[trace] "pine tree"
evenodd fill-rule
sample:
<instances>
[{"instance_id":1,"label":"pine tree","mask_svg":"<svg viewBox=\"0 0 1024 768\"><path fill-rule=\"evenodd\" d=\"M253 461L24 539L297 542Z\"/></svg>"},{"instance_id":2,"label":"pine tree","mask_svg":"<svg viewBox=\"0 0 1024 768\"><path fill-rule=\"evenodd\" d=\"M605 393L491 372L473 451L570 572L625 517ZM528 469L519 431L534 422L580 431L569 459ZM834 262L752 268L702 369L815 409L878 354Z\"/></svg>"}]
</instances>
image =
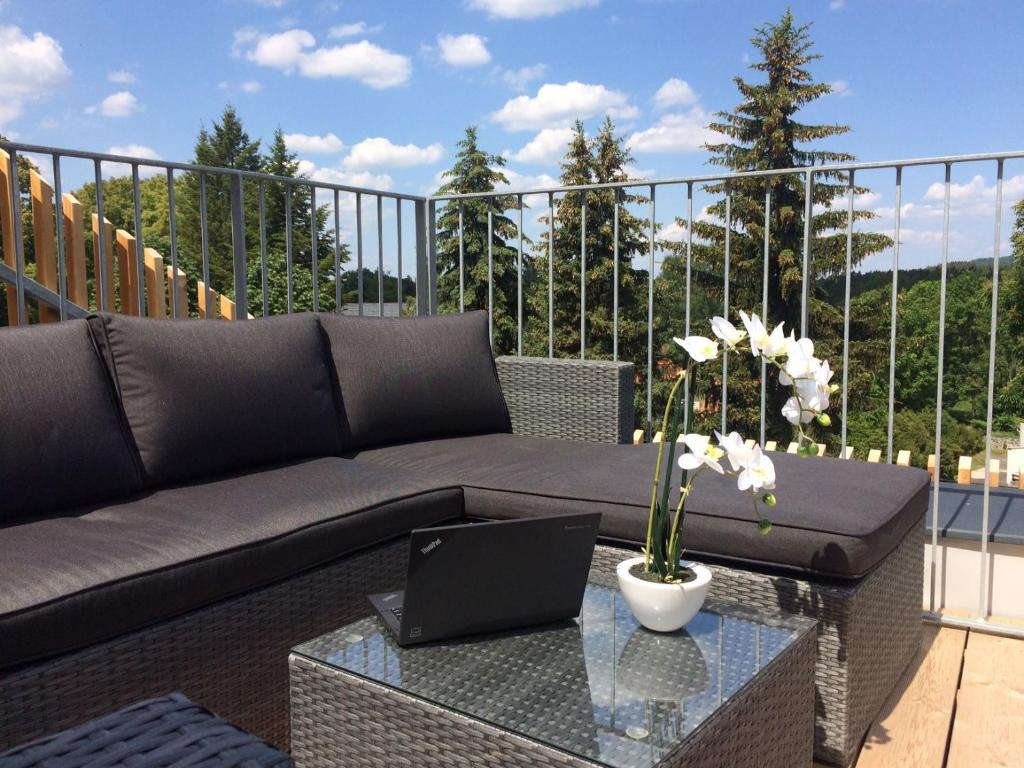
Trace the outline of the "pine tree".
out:
<instances>
[{"instance_id":1,"label":"pine tree","mask_svg":"<svg viewBox=\"0 0 1024 768\"><path fill-rule=\"evenodd\" d=\"M768 319L800 333L805 189L801 174L709 184L705 190L719 198L693 226L693 288L721 305L723 288L726 194L731 191L730 253L730 317L735 320L738 308L761 308L764 247L764 200L769 188L771 195ZM737 172L839 163L855 159L848 153L806 147L810 143L847 133L849 126L805 124L796 119L799 110L833 90L828 83L815 83L807 65L821 57L813 51L809 24L797 25L788 8L779 21L756 29L751 41L761 56L750 68L765 75L764 83L733 78L743 99L734 112L720 112L708 128L723 136L724 141L706 145L712 163ZM834 358L841 349L843 310L826 303L816 281L844 274L846 260L847 174L830 172L814 175L813 202L819 212L812 215L809 322L808 333L819 345L819 353ZM729 424L745 434L756 435L759 427L759 364L730 363ZM769 379L767 410L769 436L784 441L791 432L779 413L785 392ZM892 245L888 236L860 231L853 236L852 267L867 257ZM683 282L662 289L672 307L683 306ZM664 243L674 259L685 260L685 244ZM659 340L663 354L678 357L668 337ZM854 211L855 222L871 218L871 211ZM717 386L710 388L711 406L717 409ZM855 187L857 195L869 191L863 187ZM697 326L692 331L705 333L708 328Z\"/></svg>"},{"instance_id":2,"label":"pine tree","mask_svg":"<svg viewBox=\"0 0 1024 768\"><path fill-rule=\"evenodd\" d=\"M464 309L487 309L489 304L488 243L491 242L494 285L493 296L493 347L496 354L514 352L517 347L518 269L518 225L504 212L518 209L517 200L507 196L497 195L493 197L467 199L461 202L463 226ZM499 184L507 184L508 180L500 170L505 164L504 157L487 153L479 147L476 126L466 128L453 168L441 174L446 180L438 190L438 195L490 192ZM460 311L459 217L460 201L450 201L438 216L436 241L438 277L437 294L439 311L443 313ZM488 214L490 210L493 229L488 233Z\"/></svg>"}]
</instances>

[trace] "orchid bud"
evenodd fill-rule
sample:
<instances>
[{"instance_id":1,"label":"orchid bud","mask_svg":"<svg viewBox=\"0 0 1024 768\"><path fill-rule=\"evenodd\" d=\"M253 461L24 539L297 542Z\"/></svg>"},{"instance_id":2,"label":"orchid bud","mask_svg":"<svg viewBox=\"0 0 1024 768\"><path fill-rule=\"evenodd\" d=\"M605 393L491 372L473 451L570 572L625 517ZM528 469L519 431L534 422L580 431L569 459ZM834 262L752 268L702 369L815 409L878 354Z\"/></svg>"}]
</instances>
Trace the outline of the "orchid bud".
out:
<instances>
[{"instance_id":1,"label":"orchid bud","mask_svg":"<svg viewBox=\"0 0 1024 768\"><path fill-rule=\"evenodd\" d=\"M840 390L841 389L840 385L836 384L831 384L829 388L830 395L831 394L837 394Z\"/></svg>"},{"instance_id":2,"label":"orchid bud","mask_svg":"<svg viewBox=\"0 0 1024 768\"><path fill-rule=\"evenodd\" d=\"M769 492L764 494L762 498L763 503L770 507L777 505L777 500L774 494Z\"/></svg>"},{"instance_id":3,"label":"orchid bud","mask_svg":"<svg viewBox=\"0 0 1024 768\"><path fill-rule=\"evenodd\" d=\"M817 416L817 420L820 425L824 427L830 427L832 423L831 418L826 413L822 413Z\"/></svg>"},{"instance_id":4,"label":"orchid bud","mask_svg":"<svg viewBox=\"0 0 1024 768\"><path fill-rule=\"evenodd\" d=\"M758 529L761 534L764 535L768 534L772 529L772 524L768 519L763 519L758 522Z\"/></svg>"}]
</instances>

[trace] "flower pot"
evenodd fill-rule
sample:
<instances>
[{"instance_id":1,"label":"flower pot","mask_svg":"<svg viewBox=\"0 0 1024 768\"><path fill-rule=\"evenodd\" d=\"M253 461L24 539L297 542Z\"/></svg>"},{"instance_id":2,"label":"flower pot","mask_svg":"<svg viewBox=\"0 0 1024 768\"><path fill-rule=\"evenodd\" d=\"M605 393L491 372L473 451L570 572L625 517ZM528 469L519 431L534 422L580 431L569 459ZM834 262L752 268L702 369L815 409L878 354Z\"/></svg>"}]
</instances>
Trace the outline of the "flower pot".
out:
<instances>
[{"instance_id":1,"label":"flower pot","mask_svg":"<svg viewBox=\"0 0 1024 768\"><path fill-rule=\"evenodd\" d=\"M697 614L704 602L711 582L711 571L705 566L686 561L681 563L682 567L689 568L697 577L687 582L675 584L647 581L630 574L630 570L635 564L644 562L643 556L622 561L617 567L617 573L619 588L635 618L646 628L660 632L670 632L680 629Z\"/></svg>"}]
</instances>

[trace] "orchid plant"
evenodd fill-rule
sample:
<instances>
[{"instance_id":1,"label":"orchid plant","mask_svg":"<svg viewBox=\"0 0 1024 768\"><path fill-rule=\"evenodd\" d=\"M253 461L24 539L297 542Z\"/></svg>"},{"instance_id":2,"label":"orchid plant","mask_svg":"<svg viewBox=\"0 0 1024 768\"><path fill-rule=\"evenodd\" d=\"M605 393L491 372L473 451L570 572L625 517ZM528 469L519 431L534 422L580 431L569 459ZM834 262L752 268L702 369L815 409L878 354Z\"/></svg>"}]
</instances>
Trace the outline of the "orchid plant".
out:
<instances>
[{"instance_id":1,"label":"orchid plant","mask_svg":"<svg viewBox=\"0 0 1024 768\"><path fill-rule=\"evenodd\" d=\"M673 339L687 354L690 362L674 383L665 408L652 490L644 569L648 577L674 584L686 578L682 566L682 530L686 505L696 479L706 471L735 477L738 490L750 496L760 532L767 535L772 523L761 513L761 504L770 507L776 505L774 463L759 445L750 446L736 431L725 435L715 431L715 443L707 436L691 433L693 396L684 399L683 382L689 379L691 394L696 387L695 374L700 364L719 359L722 354L749 353L777 370L780 384L790 389L791 395L782 408L782 414L797 430L799 455L807 456L816 454L816 445L805 428L813 422L827 428L832 423L826 412L830 396L839 389L831 383L833 372L827 362L815 357L813 342L807 338L797 339L792 331L786 336L781 322L770 332L758 316L740 311L743 328L738 328L725 318L716 316L710 321L714 338L697 335ZM677 461L682 472L677 505L670 509L673 468L677 440L686 449ZM662 472L665 449L668 455Z\"/></svg>"}]
</instances>

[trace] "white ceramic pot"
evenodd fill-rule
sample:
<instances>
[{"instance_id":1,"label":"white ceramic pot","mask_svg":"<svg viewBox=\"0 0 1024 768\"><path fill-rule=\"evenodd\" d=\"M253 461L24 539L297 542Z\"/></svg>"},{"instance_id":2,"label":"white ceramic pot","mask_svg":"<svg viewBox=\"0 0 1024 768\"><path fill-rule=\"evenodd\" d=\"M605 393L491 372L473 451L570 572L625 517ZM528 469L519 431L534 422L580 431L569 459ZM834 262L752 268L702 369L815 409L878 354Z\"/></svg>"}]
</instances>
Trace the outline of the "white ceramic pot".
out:
<instances>
[{"instance_id":1,"label":"white ceramic pot","mask_svg":"<svg viewBox=\"0 0 1024 768\"><path fill-rule=\"evenodd\" d=\"M706 566L687 561L682 561L682 566L691 569L697 577L685 583L671 584L646 581L630 574L630 570L635 564L644 562L643 556L622 561L617 567L619 589L637 620L645 627L653 631L668 632L680 629L696 615L705 601L712 577L711 572Z\"/></svg>"}]
</instances>

